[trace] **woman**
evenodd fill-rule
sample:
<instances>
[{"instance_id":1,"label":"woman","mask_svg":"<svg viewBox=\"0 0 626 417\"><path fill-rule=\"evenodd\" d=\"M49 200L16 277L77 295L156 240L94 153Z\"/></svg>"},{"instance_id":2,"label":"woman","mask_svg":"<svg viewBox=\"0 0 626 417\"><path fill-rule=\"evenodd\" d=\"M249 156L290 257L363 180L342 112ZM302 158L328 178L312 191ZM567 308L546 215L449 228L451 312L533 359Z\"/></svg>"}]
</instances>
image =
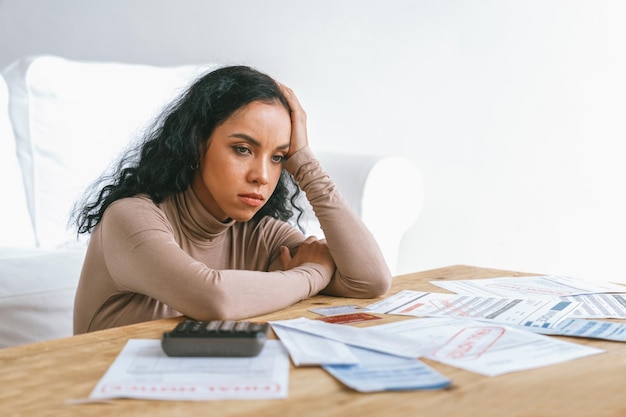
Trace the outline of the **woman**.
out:
<instances>
[{"instance_id":1,"label":"woman","mask_svg":"<svg viewBox=\"0 0 626 417\"><path fill-rule=\"evenodd\" d=\"M80 333L182 314L198 320L248 318L280 309L321 292L339 296L370 298L384 294L390 286L390 272L373 237L340 195L332 181L319 165L308 145L305 113L291 90L258 71L242 66L220 68L198 79L182 97L165 112L135 154L122 159L116 172L79 211L76 220L79 233L92 233L76 294L73 332ZM325 241L305 236L288 222L294 214L298 185L304 190L325 233Z\"/></svg>"}]
</instances>

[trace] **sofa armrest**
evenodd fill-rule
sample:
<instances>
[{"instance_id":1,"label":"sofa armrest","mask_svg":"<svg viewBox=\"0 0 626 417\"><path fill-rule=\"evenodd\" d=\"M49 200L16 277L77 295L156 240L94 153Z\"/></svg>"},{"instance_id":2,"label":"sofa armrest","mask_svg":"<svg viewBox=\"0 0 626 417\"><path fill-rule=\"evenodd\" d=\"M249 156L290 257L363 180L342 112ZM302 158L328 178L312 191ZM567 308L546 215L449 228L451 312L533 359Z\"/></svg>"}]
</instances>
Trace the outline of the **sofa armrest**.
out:
<instances>
[{"instance_id":1,"label":"sofa armrest","mask_svg":"<svg viewBox=\"0 0 626 417\"><path fill-rule=\"evenodd\" d=\"M419 216L423 201L423 183L421 173L414 163L405 157L380 155L362 155L328 151L324 152L315 152L318 158L335 183L342 194L368 227L377 241L392 273L396 272L401 241L404 234L412 226ZM305 216L305 232L322 238L323 234L316 219L309 211ZM309 205L305 204L307 211L311 210Z\"/></svg>"}]
</instances>

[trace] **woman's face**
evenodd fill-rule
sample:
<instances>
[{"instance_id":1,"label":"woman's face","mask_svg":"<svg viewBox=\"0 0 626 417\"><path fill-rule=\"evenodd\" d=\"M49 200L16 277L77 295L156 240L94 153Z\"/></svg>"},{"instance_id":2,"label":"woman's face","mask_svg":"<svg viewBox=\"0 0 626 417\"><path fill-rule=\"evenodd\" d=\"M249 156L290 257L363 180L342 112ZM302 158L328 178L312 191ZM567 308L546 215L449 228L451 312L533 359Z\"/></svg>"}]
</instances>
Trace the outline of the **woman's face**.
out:
<instances>
[{"instance_id":1,"label":"woman's face","mask_svg":"<svg viewBox=\"0 0 626 417\"><path fill-rule=\"evenodd\" d=\"M291 130L290 116L285 108L278 102L270 104L255 101L240 109L218 126L209 138L207 148L201 159L192 182L194 191L204 206L214 217L223 222L231 219L241 222L249 220L257 213L270 197L275 189L281 174L284 159L289 149Z\"/></svg>"}]
</instances>

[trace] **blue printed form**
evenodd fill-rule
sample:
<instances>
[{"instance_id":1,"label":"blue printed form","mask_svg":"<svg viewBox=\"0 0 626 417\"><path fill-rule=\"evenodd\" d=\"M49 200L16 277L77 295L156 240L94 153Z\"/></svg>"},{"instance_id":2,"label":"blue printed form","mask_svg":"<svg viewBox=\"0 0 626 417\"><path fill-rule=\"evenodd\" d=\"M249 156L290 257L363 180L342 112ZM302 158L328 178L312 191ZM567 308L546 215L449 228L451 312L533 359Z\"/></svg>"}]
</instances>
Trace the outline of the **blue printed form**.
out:
<instances>
[{"instance_id":1,"label":"blue printed form","mask_svg":"<svg viewBox=\"0 0 626 417\"><path fill-rule=\"evenodd\" d=\"M542 334L568 336L573 337L594 338L622 342L626 342L626 323L613 322L581 319L568 319L563 321L555 328L546 329L544 328L535 328L524 326L520 326L520 328Z\"/></svg>"},{"instance_id":2,"label":"blue printed form","mask_svg":"<svg viewBox=\"0 0 626 417\"><path fill-rule=\"evenodd\" d=\"M451 384L451 380L417 359L405 358L351 346L350 349L359 362L355 365L323 365L324 369L348 387L360 392L392 391L407 390L429 390L446 388Z\"/></svg>"}]
</instances>

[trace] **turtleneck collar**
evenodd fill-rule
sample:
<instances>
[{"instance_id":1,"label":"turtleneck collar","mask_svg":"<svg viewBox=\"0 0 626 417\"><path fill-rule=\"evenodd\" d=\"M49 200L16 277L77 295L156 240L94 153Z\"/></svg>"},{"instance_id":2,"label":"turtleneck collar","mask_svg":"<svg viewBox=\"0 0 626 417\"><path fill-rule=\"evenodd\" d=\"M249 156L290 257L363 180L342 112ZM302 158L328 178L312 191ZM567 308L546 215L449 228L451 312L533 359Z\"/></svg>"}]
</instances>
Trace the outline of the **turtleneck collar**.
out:
<instances>
[{"instance_id":1,"label":"turtleneck collar","mask_svg":"<svg viewBox=\"0 0 626 417\"><path fill-rule=\"evenodd\" d=\"M204 207L190 186L185 192L177 194L174 198L180 218L181 224L191 239L202 241L214 238L222 234L235 224L235 220L230 220L227 222L222 222L217 219L209 212Z\"/></svg>"}]
</instances>

